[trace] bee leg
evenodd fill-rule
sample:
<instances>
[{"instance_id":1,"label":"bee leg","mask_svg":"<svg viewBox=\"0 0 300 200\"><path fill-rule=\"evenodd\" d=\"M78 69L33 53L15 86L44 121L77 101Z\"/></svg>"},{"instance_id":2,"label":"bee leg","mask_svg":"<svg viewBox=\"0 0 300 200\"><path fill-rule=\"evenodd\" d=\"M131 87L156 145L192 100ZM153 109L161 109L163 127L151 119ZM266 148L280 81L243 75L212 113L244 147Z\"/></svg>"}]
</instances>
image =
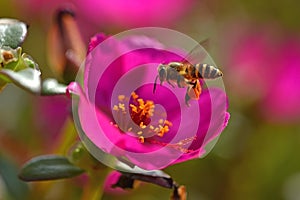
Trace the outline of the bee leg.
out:
<instances>
[{"instance_id":1,"label":"bee leg","mask_svg":"<svg viewBox=\"0 0 300 200\"><path fill-rule=\"evenodd\" d=\"M153 89L153 95L155 93L157 82L158 76L156 76Z\"/></svg>"},{"instance_id":2,"label":"bee leg","mask_svg":"<svg viewBox=\"0 0 300 200\"><path fill-rule=\"evenodd\" d=\"M188 107L190 107L189 101L191 98L189 95L189 93L190 87L187 87L187 89L185 97L185 102Z\"/></svg>"},{"instance_id":3,"label":"bee leg","mask_svg":"<svg viewBox=\"0 0 300 200\"><path fill-rule=\"evenodd\" d=\"M198 100L202 91L202 90L199 80L197 80L197 81L189 83L190 84L187 88L186 96L185 97L185 101L188 106L189 106L188 102L191 98L192 99Z\"/></svg>"},{"instance_id":4,"label":"bee leg","mask_svg":"<svg viewBox=\"0 0 300 200\"><path fill-rule=\"evenodd\" d=\"M177 84L179 88L183 88L184 86L181 84L184 80L182 76L178 76L177 79Z\"/></svg>"},{"instance_id":5,"label":"bee leg","mask_svg":"<svg viewBox=\"0 0 300 200\"><path fill-rule=\"evenodd\" d=\"M197 81L190 81L188 82L187 83L187 84L192 85L194 87L196 87Z\"/></svg>"},{"instance_id":6,"label":"bee leg","mask_svg":"<svg viewBox=\"0 0 300 200\"><path fill-rule=\"evenodd\" d=\"M198 100L202 91L202 90L199 80L197 80L194 84L192 88L193 90L194 95L194 99L197 99Z\"/></svg>"},{"instance_id":7,"label":"bee leg","mask_svg":"<svg viewBox=\"0 0 300 200\"><path fill-rule=\"evenodd\" d=\"M169 84L170 85L174 88L176 87L168 80L167 81Z\"/></svg>"}]
</instances>

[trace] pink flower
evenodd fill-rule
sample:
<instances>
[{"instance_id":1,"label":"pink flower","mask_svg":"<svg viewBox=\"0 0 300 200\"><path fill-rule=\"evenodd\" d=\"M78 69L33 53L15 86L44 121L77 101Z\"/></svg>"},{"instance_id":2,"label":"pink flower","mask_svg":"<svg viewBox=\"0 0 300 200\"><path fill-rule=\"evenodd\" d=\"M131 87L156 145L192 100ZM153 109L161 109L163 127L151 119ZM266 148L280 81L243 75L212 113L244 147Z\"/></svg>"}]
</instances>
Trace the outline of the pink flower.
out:
<instances>
[{"instance_id":1,"label":"pink flower","mask_svg":"<svg viewBox=\"0 0 300 200\"><path fill-rule=\"evenodd\" d=\"M227 36L227 40L226 51L230 53L227 55L228 59L226 77L229 82L231 92L242 102L248 101L253 102L257 102L260 108L259 114L262 114L265 119L275 122L294 122L300 120L300 104L299 100L300 96L300 38L282 32L273 27L268 26L264 27L251 26L243 27L244 26L234 27L229 26L230 32Z\"/></svg>"},{"instance_id":2,"label":"pink flower","mask_svg":"<svg viewBox=\"0 0 300 200\"><path fill-rule=\"evenodd\" d=\"M122 174L120 172L116 171L112 171L112 172L108 174L105 180L104 185L104 190L106 193L115 194L125 194L129 192L119 187L114 187L114 186L118 181Z\"/></svg>"},{"instance_id":3,"label":"pink flower","mask_svg":"<svg viewBox=\"0 0 300 200\"><path fill-rule=\"evenodd\" d=\"M95 24L105 26L115 26L126 27L157 26L164 26L174 24L175 21L184 14L193 6L194 0L178 0L175 2L171 0L167 0L163 1L157 0L148 1L142 0L134 0L130 1L114 0L109 1L105 0L80 0L76 2L76 5L82 9L82 14L86 19L91 20Z\"/></svg>"},{"instance_id":4,"label":"pink flower","mask_svg":"<svg viewBox=\"0 0 300 200\"><path fill-rule=\"evenodd\" d=\"M42 18L43 20L51 18L51 15L58 9L62 6L70 5L71 4L71 0L57 0L49 1L31 0L26 0L22 1L15 1L15 4L16 6L21 12L23 14L34 17L42 17L44 14L44 18Z\"/></svg>"},{"instance_id":5,"label":"pink flower","mask_svg":"<svg viewBox=\"0 0 300 200\"><path fill-rule=\"evenodd\" d=\"M35 117L34 121L37 129L42 135L43 142L45 142L46 146L49 150L55 146L54 144L58 139L58 138L61 133L66 120L71 113L71 103L66 97L62 96L51 96L49 97L38 97L34 99L34 107L33 114Z\"/></svg>"},{"instance_id":6,"label":"pink flower","mask_svg":"<svg viewBox=\"0 0 300 200\"><path fill-rule=\"evenodd\" d=\"M279 69L275 71L273 79L272 84L269 88L262 102L262 107L264 111L264 116L268 117L268 119L272 121L291 122L296 122L300 120L300 58L300 38L290 38L287 40L283 41L279 48L274 56L276 64L273 66Z\"/></svg>"},{"instance_id":7,"label":"pink flower","mask_svg":"<svg viewBox=\"0 0 300 200\"><path fill-rule=\"evenodd\" d=\"M28 22L29 24L33 20L39 20L45 27L49 26L54 14L57 9L67 8L71 8L75 13L84 36L94 34L94 31L111 27L116 27L129 28L145 26L171 26L175 24L177 20L189 11L194 4L195 0L178 0L175 2L171 0L166 0L162 1L158 0L147 1L143 0L133 0L129 1L115 0L107 1L109 0L55 0L51 1L29 0L22 1L15 1L15 6L19 9L19 13L29 17Z\"/></svg>"},{"instance_id":8,"label":"pink flower","mask_svg":"<svg viewBox=\"0 0 300 200\"><path fill-rule=\"evenodd\" d=\"M268 28L248 27L242 27L239 22L238 26L228 26L228 32L223 39L226 43L224 47L227 53L228 54L224 54L227 59L226 68L226 78L229 82L231 90L235 92L233 94L240 98L243 98L247 101L255 100L264 95L272 83L273 79L273 73L277 70L274 64L276 64L274 56L275 50L277 49L276 44L270 37L270 31ZM272 33L277 31L271 31Z\"/></svg>"},{"instance_id":9,"label":"pink flower","mask_svg":"<svg viewBox=\"0 0 300 200\"><path fill-rule=\"evenodd\" d=\"M184 100L186 89L176 89L158 86L156 92L152 93L154 80L157 75L157 67L159 63L167 63L171 61L178 61L182 59L182 54L173 52L169 49L164 49L163 45L154 40L140 36L128 36L118 40L113 37L107 38L103 35L97 35L92 42L91 46L101 43L88 54L85 64L84 83L84 91L74 83L69 86L70 91L79 95L78 114L79 126L84 133L81 138L88 139L96 148L88 148L95 157L102 152L112 155L123 161L128 162L148 170L161 169L174 164L203 156L206 152L206 145L218 137L227 124L229 117L227 110L227 98L223 90L216 88L204 89L199 101L191 101L191 107L186 106Z\"/></svg>"}]
</instances>

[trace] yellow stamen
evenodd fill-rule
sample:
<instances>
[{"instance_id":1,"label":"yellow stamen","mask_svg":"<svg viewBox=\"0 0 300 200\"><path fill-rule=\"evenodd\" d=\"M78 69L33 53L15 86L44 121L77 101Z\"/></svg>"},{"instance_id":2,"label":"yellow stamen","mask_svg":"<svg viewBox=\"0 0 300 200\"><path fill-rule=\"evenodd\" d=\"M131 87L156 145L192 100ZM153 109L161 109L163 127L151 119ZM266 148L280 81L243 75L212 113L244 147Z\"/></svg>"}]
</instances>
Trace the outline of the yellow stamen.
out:
<instances>
[{"instance_id":1,"label":"yellow stamen","mask_svg":"<svg viewBox=\"0 0 300 200\"><path fill-rule=\"evenodd\" d=\"M137 133L138 135L142 135L144 133L142 131L138 131Z\"/></svg>"},{"instance_id":2,"label":"yellow stamen","mask_svg":"<svg viewBox=\"0 0 300 200\"><path fill-rule=\"evenodd\" d=\"M154 102L149 100L145 100L141 98L134 92L131 95L132 103L129 103L130 99L124 95L119 95L118 98L119 101L117 105L114 105L112 110L117 113L113 114L116 118L116 123L111 122L111 124L121 130L134 133L141 144L146 142L149 143L157 144L175 149L185 153L192 151L185 148L186 145L190 144L196 138L190 138L184 139L174 144L164 143L156 140L152 136L164 137L164 135L168 133L172 124L170 121L166 120L166 113L155 112L155 106ZM154 125L150 124L151 122L151 117L155 115L157 117L163 116L162 118L153 122Z\"/></svg>"},{"instance_id":3,"label":"yellow stamen","mask_svg":"<svg viewBox=\"0 0 300 200\"><path fill-rule=\"evenodd\" d=\"M133 91L131 95L134 100L136 100L139 96L134 92Z\"/></svg>"},{"instance_id":4,"label":"yellow stamen","mask_svg":"<svg viewBox=\"0 0 300 200\"><path fill-rule=\"evenodd\" d=\"M118 98L119 101L122 102L125 100L125 95L119 95Z\"/></svg>"},{"instance_id":5,"label":"yellow stamen","mask_svg":"<svg viewBox=\"0 0 300 200\"><path fill-rule=\"evenodd\" d=\"M138 99L137 100L140 105L141 110L142 109L144 105L144 100L140 98Z\"/></svg>"},{"instance_id":6,"label":"yellow stamen","mask_svg":"<svg viewBox=\"0 0 300 200\"><path fill-rule=\"evenodd\" d=\"M130 103L131 111L137 113L138 111L137 112L137 107L135 105L131 104Z\"/></svg>"},{"instance_id":7,"label":"yellow stamen","mask_svg":"<svg viewBox=\"0 0 300 200\"><path fill-rule=\"evenodd\" d=\"M118 111L119 109L120 108L116 105L114 105L113 108L114 111Z\"/></svg>"},{"instance_id":8,"label":"yellow stamen","mask_svg":"<svg viewBox=\"0 0 300 200\"><path fill-rule=\"evenodd\" d=\"M164 124L168 126L172 126L173 125L170 121L166 120L165 119Z\"/></svg>"},{"instance_id":9,"label":"yellow stamen","mask_svg":"<svg viewBox=\"0 0 300 200\"><path fill-rule=\"evenodd\" d=\"M119 103L119 107L124 113L125 111L125 105L123 103Z\"/></svg>"},{"instance_id":10,"label":"yellow stamen","mask_svg":"<svg viewBox=\"0 0 300 200\"><path fill-rule=\"evenodd\" d=\"M169 131L169 127L167 126L163 126L165 127L160 126L160 129L157 135L161 137L163 137L165 133L167 133Z\"/></svg>"},{"instance_id":11,"label":"yellow stamen","mask_svg":"<svg viewBox=\"0 0 300 200\"><path fill-rule=\"evenodd\" d=\"M142 136L139 137L139 142L142 143L144 143L145 142L145 138Z\"/></svg>"},{"instance_id":12,"label":"yellow stamen","mask_svg":"<svg viewBox=\"0 0 300 200\"><path fill-rule=\"evenodd\" d=\"M139 126L141 127L139 128L145 129L147 126L143 124L145 123L141 122Z\"/></svg>"}]
</instances>

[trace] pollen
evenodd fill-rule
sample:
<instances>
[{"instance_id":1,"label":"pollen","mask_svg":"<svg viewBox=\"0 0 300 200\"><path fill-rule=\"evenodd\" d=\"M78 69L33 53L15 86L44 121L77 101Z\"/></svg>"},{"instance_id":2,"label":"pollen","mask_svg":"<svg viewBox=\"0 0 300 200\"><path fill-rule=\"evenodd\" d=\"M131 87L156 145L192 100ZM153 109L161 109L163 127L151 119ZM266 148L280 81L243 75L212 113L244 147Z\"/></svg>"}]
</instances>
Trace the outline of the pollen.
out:
<instances>
[{"instance_id":1,"label":"pollen","mask_svg":"<svg viewBox=\"0 0 300 200\"><path fill-rule=\"evenodd\" d=\"M169 126L169 127L173 125L170 121L166 120L164 122L165 125Z\"/></svg>"},{"instance_id":2,"label":"pollen","mask_svg":"<svg viewBox=\"0 0 300 200\"><path fill-rule=\"evenodd\" d=\"M119 95L118 98L119 102L123 102L125 99L125 95Z\"/></svg>"},{"instance_id":3,"label":"pollen","mask_svg":"<svg viewBox=\"0 0 300 200\"><path fill-rule=\"evenodd\" d=\"M145 129L147 126L143 124L145 123L141 122L139 126L141 127L139 128Z\"/></svg>"},{"instance_id":4,"label":"pollen","mask_svg":"<svg viewBox=\"0 0 300 200\"><path fill-rule=\"evenodd\" d=\"M118 106L121 110L121 111L125 112L125 105L121 103L119 103Z\"/></svg>"},{"instance_id":5,"label":"pollen","mask_svg":"<svg viewBox=\"0 0 300 200\"><path fill-rule=\"evenodd\" d=\"M138 131L137 133L138 135L142 135L144 133L142 131Z\"/></svg>"},{"instance_id":6,"label":"pollen","mask_svg":"<svg viewBox=\"0 0 300 200\"><path fill-rule=\"evenodd\" d=\"M133 112L137 113L138 111L136 106L132 104L130 104L131 110Z\"/></svg>"},{"instance_id":7,"label":"pollen","mask_svg":"<svg viewBox=\"0 0 300 200\"><path fill-rule=\"evenodd\" d=\"M165 125L166 126L161 126L160 124L160 129L157 135L161 137L163 137L165 133L169 132L169 126Z\"/></svg>"},{"instance_id":8,"label":"pollen","mask_svg":"<svg viewBox=\"0 0 300 200\"><path fill-rule=\"evenodd\" d=\"M113 109L114 111L118 111L119 109L120 108L116 105L114 105Z\"/></svg>"},{"instance_id":9,"label":"pollen","mask_svg":"<svg viewBox=\"0 0 300 200\"><path fill-rule=\"evenodd\" d=\"M135 100L139 97L135 92L132 92L131 97ZM121 94L121 96L122 96L122 95Z\"/></svg>"},{"instance_id":10,"label":"pollen","mask_svg":"<svg viewBox=\"0 0 300 200\"><path fill-rule=\"evenodd\" d=\"M142 143L144 143L145 142L145 138L142 136L139 137L139 142Z\"/></svg>"},{"instance_id":11,"label":"pollen","mask_svg":"<svg viewBox=\"0 0 300 200\"><path fill-rule=\"evenodd\" d=\"M136 93L132 93L131 96L134 102L129 105L131 109L130 111L131 119L138 125L142 128L148 125L151 121L151 116L153 116L155 106L153 101L147 100L148 101L144 101L144 99L140 98L139 97Z\"/></svg>"},{"instance_id":12,"label":"pollen","mask_svg":"<svg viewBox=\"0 0 300 200\"><path fill-rule=\"evenodd\" d=\"M138 141L142 144L147 143L158 144L172 148L184 152L188 152L188 150L183 147L192 141L193 139L189 138L178 142L174 144L167 144L157 141L164 137L165 135L169 133L173 124L169 121L160 117L163 116L167 116L166 113L161 113L155 112L155 105L153 101L149 100L145 100L137 95L134 91L131 95L131 98L129 98L124 95L118 95L118 103L111 108L114 113L115 121L110 124L117 128L122 132L136 137Z\"/></svg>"}]
</instances>

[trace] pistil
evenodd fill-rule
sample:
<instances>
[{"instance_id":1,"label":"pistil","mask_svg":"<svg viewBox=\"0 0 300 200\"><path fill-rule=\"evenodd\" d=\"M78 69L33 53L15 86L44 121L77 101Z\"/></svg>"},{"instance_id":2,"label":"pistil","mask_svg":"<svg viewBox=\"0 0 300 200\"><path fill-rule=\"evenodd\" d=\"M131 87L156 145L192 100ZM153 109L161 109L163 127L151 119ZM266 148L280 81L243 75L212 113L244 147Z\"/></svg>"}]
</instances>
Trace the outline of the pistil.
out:
<instances>
[{"instance_id":1,"label":"pistil","mask_svg":"<svg viewBox=\"0 0 300 200\"><path fill-rule=\"evenodd\" d=\"M160 119L156 122L151 123L151 118L156 117L154 116L155 106L154 102L149 100L145 100L141 98L134 92L131 95L131 99L123 95L118 95L118 103L113 106L113 110L115 119L115 123L111 122L111 124L118 128L123 132L129 132L136 136L138 140L142 144L146 142L154 144L159 144L163 146L167 146L181 151L184 153L188 153L190 151L188 149L183 147L191 143L195 138L195 137L182 140L179 142L174 144L170 144L164 143L154 139L153 136L157 136L161 138L170 132L170 128L174 125L166 119ZM165 114L158 116L166 116ZM128 108L125 106L128 105Z\"/></svg>"}]
</instances>

